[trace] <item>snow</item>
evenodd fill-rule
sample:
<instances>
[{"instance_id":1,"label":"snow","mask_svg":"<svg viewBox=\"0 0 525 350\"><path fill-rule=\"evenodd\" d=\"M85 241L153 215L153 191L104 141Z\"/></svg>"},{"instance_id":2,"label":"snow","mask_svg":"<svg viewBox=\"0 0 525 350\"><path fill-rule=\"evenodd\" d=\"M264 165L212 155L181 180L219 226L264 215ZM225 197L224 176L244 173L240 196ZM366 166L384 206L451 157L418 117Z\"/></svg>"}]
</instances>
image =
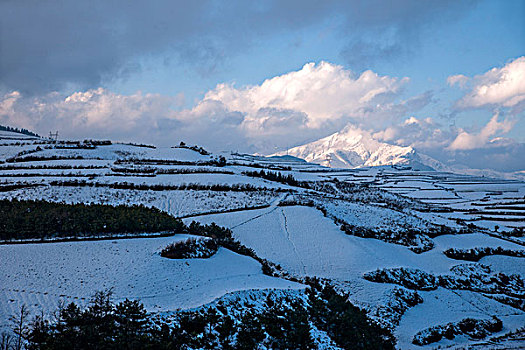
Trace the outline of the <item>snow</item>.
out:
<instances>
[{"instance_id":1,"label":"snow","mask_svg":"<svg viewBox=\"0 0 525 350\"><path fill-rule=\"evenodd\" d=\"M9 131L0 130L0 140L3 142L7 140L17 140L15 141L24 140L33 140L38 139L38 138L20 133Z\"/></svg>"},{"instance_id":2,"label":"snow","mask_svg":"<svg viewBox=\"0 0 525 350\"><path fill-rule=\"evenodd\" d=\"M525 182L455 174L449 172L408 169L404 164L437 164L407 148L398 148L354 135L350 132L346 135L334 135L306 150L316 156L313 160L324 164L327 155L331 154L333 167L337 161L364 166L358 169L330 169L289 156L269 157L229 153L206 155L184 148L151 148L119 143L88 149L55 149L52 142L0 131L0 162L31 150L26 156L83 157L78 159L14 162L0 163L0 182L4 185L35 183L42 185L0 192L0 198L28 199L70 203L137 204L154 207L178 217L230 227L235 237L262 257L281 265L285 272L297 277L312 276L328 278L339 288L348 293L351 301L372 314L392 302L396 285L366 281L362 275L377 269L407 267L438 275L450 275L452 267L465 262L447 258L442 252L449 248L503 247L507 249L524 250L524 239L498 239L499 232L525 227ZM260 265L254 260L222 248L210 259L170 260L158 256L158 250L171 242L188 237L180 235L173 237L18 245L0 245L0 323L4 324L21 303L29 305L33 311L41 309L47 312L55 308L60 299L85 303L96 290L113 287L117 299L140 298L150 311L172 312L180 308L193 308L235 295L241 299L250 295L264 295L268 289L278 289L280 293L300 293L304 285L262 275ZM479 293L439 289L428 292L417 291L423 299L422 303L396 315L384 315L384 322L393 328L402 348L413 348L412 337L419 331L435 325L458 321L466 317L485 318L496 315L503 320L505 333L525 324L524 312L483 296ZM477 226L473 234L444 235L433 238L434 248L418 255L404 246L373 239L346 235L334 222L334 217L361 228L402 232L409 229L421 231L439 225L460 229L466 226L459 219ZM109 184L119 182L154 185L211 184L239 185L247 184L261 188L256 191L163 190L118 190L105 187L50 186L51 181L67 181L73 179ZM362 185L346 192L333 183L311 190L247 176L243 172L261 170L279 172L301 181L339 181ZM525 266L521 258L495 255L482 258L479 263L490 266L493 271L525 276ZM179 174L122 174L116 168L206 172ZM326 210L328 217L313 207L277 205L286 200L312 201ZM458 336L454 341L443 340L435 346L470 346L474 342ZM218 167L208 162L224 155L229 165ZM393 166L363 167L369 164L397 164ZM339 151L351 144L347 154ZM81 167L59 170L60 166ZM162 160L175 160L170 164L162 164ZM290 149L290 155L301 155ZM177 161L192 164L176 165Z\"/></svg>"},{"instance_id":3,"label":"snow","mask_svg":"<svg viewBox=\"0 0 525 350\"><path fill-rule=\"evenodd\" d=\"M418 255L403 246L372 239L346 235L329 219L316 209L308 207L295 206L293 207L273 207L258 210L201 216L197 220L203 223L215 222L219 225L232 228L235 237L248 247L252 248L262 257L280 264L287 270L302 276L314 276L347 280L351 278L359 278L365 273L380 267L392 267L409 266L437 274L449 273L451 266L458 265L459 261L448 258L441 252L451 247L464 248L479 246L500 246L511 249L522 249L519 245L481 234L447 235L434 238L436 247L430 251Z\"/></svg>"},{"instance_id":4,"label":"snow","mask_svg":"<svg viewBox=\"0 0 525 350\"><path fill-rule=\"evenodd\" d=\"M398 346L403 349L410 349L433 348L439 345L448 345L462 343L466 345L467 339L456 338L453 342L445 340L422 347L413 345L412 343L413 335L418 332L436 325L445 324L451 322L457 322L468 317L479 319L489 319L492 315L505 316L513 315L519 319L525 324L525 314L513 308L484 297L476 293L465 291L452 291L441 288L436 289L438 290L427 292L419 292L424 299L423 303L415 306L407 311L401 321L396 331L396 336L399 342Z\"/></svg>"},{"instance_id":5,"label":"snow","mask_svg":"<svg viewBox=\"0 0 525 350\"><path fill-rule=\"evenodd\" d=\"M431 225L422 219L407 213L401 212L386 208L383 208L376 205L371 205L359 203L351 203L347 201L337 200L326 200L321 202L321 205L333 216L343 220L349 224L369 228L377 229L401 230L408 227L424 229Z\"/></svg>"},{"instance_id":6,"label":"snow","mask_svg":"<svg viewBox=\"0 0 525 350\"><path fill-rule=\"evenodd\" d=\"M507 209L496 209L502 205L506 207L522 203L525 196L525 182L478 177L442 172L401 170L390 167L362 168L358 175L354 174L350 177L346 176L332 175L342 181L366 184L384 190L440 208L447 208L453 211L439 214L413 213L418 216L429 219L433 222L441 217L449 225L453 225L449 220L461 219L481 227L493 230L497 224L502 230L511 230L516 227L525 227L525 211L523 207L519 207L511 212ZM487 207L495 207L488 213L480 214L479 210L487 211Z\"/></svg>"},{"instance_id":7,"label":"snow","mask_svg":"<svg viewBox=\"0 0 525 350\"><path fill-rule=\"evenodd\" d=\"M164 311L196 307L209 302L227 293L242 290L275 288L280 289L302 289L302 285L262 274L260 264L251 258L239 255L223 248L209 259L189 259L175 260L163 258L158 254L159 250L172 242L186 239L188 235L179 235L172 237L127 239L115 240L34 244L0 245L0 322L5 323L10 315L14 314L23 302L29 307L34 315L41 309L47 313L55 309L59 300L86 302L95 291L111 288L117 301L125 298L140 299L149 311Z\"/></svg>"},{"instance_id":8,"label":"snow","mask_svg":"<svg viewBox=\"0 0 525 350\"><path fill-rule=\"evenodd\" d=\"M178 190L165 190L161 191L143 190L128 190L124 191L109 188L91 187L70 187L45 186L36 188L25 188L3 193L3 198L21 198L33 200L44 200L53 202L78 203L90 203L116 205L142 204L148 207L154 207L178 217L199 215L203 213L218 212L269 205L280 197L276 193L269 191L237 192Z\"/></svg>"},{"instance_id":9,"label":"snow","mask_svg":"<svg viewBox=\"0 0 525 350\"><path fill-rule=\"evenodd\" d=\"M112 183L125 182L137 184L158 185L176 185L191 184L214 185L230 185L234 184L249 185L261 188L282 188L283 186L277 183L259 178L253 178L239 175L198 173L199 174L163 174L152 177L118 176L108 176L103 178L97 179L97 182L102 183Z\"/></svg>"},{"instance_id":10,"label":"snow","mask_svg":"<svg viewBox=\"0 0 525 350\"><path fill-rule=\"evenodd\" d=\"M392 286L363 280L363 274L380 268L413 267L436 275L443 274L450 274L450 268L462 262L447 258L442 252L450 247L465 248L480 246L500 246L511 249L522 249L519 245L479 233L458 235L446 235L435 238L435 249L421 254L415 254L405 247L376 240L345 235L331 220L325 217L318 210L308 207L273 207L254 211L219 214L199 217L198 220L204 223L214 222L232 228L234 235L245 245L255 250L258 255L281 265L285 270L297 276L313 276L329 278L350 294L350 300L370 310L383 304ZM396 333L403 342L402 348L409 347L413 336L418 331L429 326L481 315L486 318L488 314L503 315L511 314L525 315L525 313L481 296L477 293L445 290L441 288L434 292L420 292L424 300L423 304L407 311ZM493 256L486 260L496 271L515 272L525 275L525 266L520 263L520 258ZM436 308L442 311L432 313L432 317L426 315ZM485 308L483 312L478 311L480 307ZM445 299L447 307L442 306Z\"/></svg>"}]
</instances>

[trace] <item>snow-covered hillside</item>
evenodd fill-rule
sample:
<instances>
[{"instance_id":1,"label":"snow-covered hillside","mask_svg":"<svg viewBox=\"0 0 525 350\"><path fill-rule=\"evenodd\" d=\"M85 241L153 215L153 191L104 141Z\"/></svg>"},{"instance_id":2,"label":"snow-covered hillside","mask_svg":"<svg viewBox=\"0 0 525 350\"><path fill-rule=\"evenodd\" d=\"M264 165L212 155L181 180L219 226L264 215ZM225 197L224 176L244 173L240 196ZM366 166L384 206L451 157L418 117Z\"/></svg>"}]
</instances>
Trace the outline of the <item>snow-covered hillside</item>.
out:
<instances>
[{"instance_id":1,"label":"snow-covered hillside","mask_svg":"<svg viewBox=\"0 0 525 350\"><path fill-rule=\"evenodd\" d=\"M289 156L266 157L233 153L211 154L197 147L182 146L159 148L153 146L94 141L56 141L9 132L0 133L0 199L37 200L68 203L139 204L160 209L189 223L194 220L207 224L212 222L231 229L236 240L255 253L251 256L241 255L222 247L211 258L171 260L161 257L159 251L169 243L186 239L187 235L95 241L16 244L8 241L0 243L0 328L7 326L9 316L25 303L34 315L41 311L49 314L61 300L84 302L97 290L112 288L117 299L140 299L150 312L162 314L247 299L255 305L270 292L288 294L304 300L308 277L317 277L332 284L353 303L365 310L370 318L393 332L401 349L429 349L434 347L521 348L514 334L523 337L525 320L524 269L525 182L431 171L424 165L430 162L411 149L383 144L349 130L291 151ZM492 322L494 316L501 321L502 328L478 339L460 329L471 318L481 327ZM262 274L261 258L279 267L273 276ZM433 339L430 335L448 330L447 336L425 345L416 345ZM331 158L331 168L321 166L327 157ZM307 158L307 162L292 156Z\"/></svg>"}]
</instances>

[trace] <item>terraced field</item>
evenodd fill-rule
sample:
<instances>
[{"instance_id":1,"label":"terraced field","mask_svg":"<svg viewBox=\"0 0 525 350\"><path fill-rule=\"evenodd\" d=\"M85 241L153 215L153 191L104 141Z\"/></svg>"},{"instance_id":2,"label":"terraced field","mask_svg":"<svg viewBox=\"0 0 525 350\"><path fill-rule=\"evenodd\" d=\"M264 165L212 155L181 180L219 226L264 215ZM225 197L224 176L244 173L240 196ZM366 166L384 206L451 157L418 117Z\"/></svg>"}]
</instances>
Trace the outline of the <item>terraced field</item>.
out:
<instances>
[{"instance_id":1,"label":"terraced field","mask_svg":"<svg viewBox=\"0 0 525 350\"><path fill-rule=\"evenodd\" d=\"M22 304L27 304L33 313L52 311L61 300L85 302L94 291L112 287L118 301L127 298L141 299L150 312L160 315L217 304L221 300L253 300L254 306L271 291L303 298L309 278L315 277L331 283L353 303L364 309L371 318L394 333L401 348L476 347L519 348L518 338L525 321L523 283L525 275L523 230L525 226L525 183L515 180L503 180L432 171L417 171L398 167L377 167L357 169L330 169L289 157L262 157L232 153L210 154L199 148L178 147L164 148L94 141L55 143L49 140L3 132L0 136L0 197L70 203L139 204L157 208L189 223L195 220L208 224L213 222L231 229L236 240L253 251L252 257L238 254L224 248L208 259L169 260L160 256L159 251L169 243L186 239L186 234L157 238L112 239L103 241L17 244L2 243L0 251L0 325L5 328L9 317ZM477 327L491 327L493 316L501 321L501 329L489 332L480 340L460 330L471 318ZM450 336L424 345L427 334L448 330ZM263 275L261 259L267 259L275 276ZM503 285L505 277L514 287L507 289L485 282L493 280ZM327 339L326 348L337 348Z\"/></svg>"}]
</instances>

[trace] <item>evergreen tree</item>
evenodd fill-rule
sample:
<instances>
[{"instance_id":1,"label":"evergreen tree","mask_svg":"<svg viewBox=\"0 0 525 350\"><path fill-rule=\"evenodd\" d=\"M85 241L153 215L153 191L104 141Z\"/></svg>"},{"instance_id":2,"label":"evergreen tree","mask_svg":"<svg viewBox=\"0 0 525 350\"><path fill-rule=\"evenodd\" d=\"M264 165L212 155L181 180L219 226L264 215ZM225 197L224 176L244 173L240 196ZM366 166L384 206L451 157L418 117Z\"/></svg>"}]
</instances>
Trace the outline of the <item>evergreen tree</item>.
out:
<instances>
[{"instance_id":1,"label":"evergreen tree","mask_svg":"<svg viewBox=\"0 0 525 350\"><path fill-rule=\"evenodd\" d=\"M252 312L247 312L242 316L236 339L236 349L243 350L252 350L257 349L259 344L265 339L265 335L260 321L258 317Z\"/></svg>"},{"instance_id":2,"label":"evergreen tree","mask_svg":"<svg viewBox=\"0 0 525 350\"><path fill-rule=\"evenodd\" d=\"M220 323L216 326L216 330L218 333L218 338L220 346L225 350L233 349L232 341L235 334L236 329L234 320L230 317L228 315L224 315L222 318Z\"/></svg>"},{"instance_id":3,"label":"evergreen tree","mask_svg":"<svg viewBox=\"0 0 525 350\"><path fill-rule=\"evenodd\" d=\"M18 313L10 318L11 323L13 332L15 335L13 350L21 350L25 340L28 338L30 330L29 325L29 311L24 303L20 308Z\"/></svg>"},{"instance_id":4,"label":"evergreen tree","mask_svg":"<svg viewBox=\"0 0 525 350\"><path fill-rule=\"evenodd\" d=\"M147 313L143 305L138 300L126 300L116 305L114 315L116 326L115 346L119 349L125 349L130 350L143 348L141 346L144 342L148 326Z\"/></svg>"}]
</instances>

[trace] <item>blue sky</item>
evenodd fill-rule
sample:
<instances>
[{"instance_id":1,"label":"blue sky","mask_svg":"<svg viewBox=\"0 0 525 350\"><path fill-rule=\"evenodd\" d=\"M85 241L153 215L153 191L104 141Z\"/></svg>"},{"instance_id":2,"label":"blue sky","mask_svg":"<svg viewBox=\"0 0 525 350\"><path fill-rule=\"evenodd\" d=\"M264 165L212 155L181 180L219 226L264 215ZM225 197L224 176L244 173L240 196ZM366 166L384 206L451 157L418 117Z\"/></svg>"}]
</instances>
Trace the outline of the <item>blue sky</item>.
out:
<instances>
[{"instance_id":1,"label":"blue sky","mask_svg":"<svg viewBox=\"0 0 525 350\"><path fill-rule=\"evenodd\" d=\"M0 9L0 123L31 128L45 134L50 129L61 128L65 137L89 137L95 134L105 137L168 143L183 136L192 141L219 148L233 147L257 153L285 146L278 141L285 136L296 145L326 136L351 123L386 142L415 147L444 161L458 159L465 162L479 154L488 154L502 160L494 167L503 170L525 169L525 161L510 165L525 147L525 127L523 85L503 80L506 74L525 81L520 58L525 55L525 2L519 0L493 1L432 1L400 0L304 1L290 0L257 2L202 0L189 3L184 1L128 2L121 0L84 2L54 1L2 1ZM330 102L324 112L312 107L308 101L319 101L322 106L324 91L313 88L318 85L329 90L334 84L349 87L326 97ZM476 91L485 84L493 87L493 99L481 101ZM468 77L453 86L446 81L455 74ZM358 78L368 69L375 74L371 83ZM304 64L314 62L314 68L303 69ZM498 78L489 74L492 68L498 70ZM362 100L371 94L374 98L362 104ZM472 162L466 165L479 167L483 164ZM291 96L287 86L295 86ZM208 126L213 125L211 141ZM261 85L274 77L273 83ZM413 116L417 122L406 123Z\"/></svg>"},{"instance_id":2,"label":"blue sky","mask_svg":"<svg viewBox=\"0 0 525 350\"><path fill-rule=\"evenodd\" d=\"M125 79L106 82L109 88L121 93L130 93L138 91L175 95L181 93L185 95L185 107L190 107L218 83L229 82L239 86L260 84L266 79L300 69L305 63L325 61L340 65L357 73L370 69L380 74L410 78L411 82L406 88L406 95L413 95L430 90L435 91L441 101L422 111L424 115L435 116L446 113L451 103L461 97L461 92L454 89L445 89L447 76L458 74L472 76L484 73L492 68L505 65L508 61L525 54L525 2L518 0L477 2L464 13L444 18L431 19L427 25L422 27L415 42L406 44L408 52L386 58L378 57L353 67L343 52L345 45L345 34L339 29L338 16L331 16L320 22L301 29L264 37L245 50L227 56L227 60L218 67L208 71L183 64L175 60L166 63L174 53L138 59L144 69ZM481 125L487 122L492 115L486 111L469 111L453 118L449 122L463 127L475 124ZM525 141L525 121L521 117L516 127L507 135L521 141ZM358 37L365 34L357 32L350 35ZM381 36L378 44L383 41Z\"/></svg>"},{"instance_id":3,"label":"blue sky","mask_svg":"<svg viewBox=\"0 0 525 350\"><path fill-rule=\"evenodd\" d=\"M518 0L507 1L482 1L473 6L463 14L445 21L435 20L422 30L418 42L408 44L411 53L390 59L377 58L369 62L362 62L359 67L354 68L347 61L341 52L344 47L344 34L338 30L337 16L331 17L321 22L299 30L271 35L259 40L244 51L232 53L223 65L211 72L201 73L198 68L182 65L175 59L169 65L165 62L173 53L153 57L149 56L139 60L144 66L144 71L138 72L122 82L107 84L122 93L129 93L139 89L145 91L172 94L183 92L198 98L199 94L212 88L218 83L234 81L241 85L250 84L259 84L265 79L299 69L308 62L328 61L358 72L365 69L370 69L381 74L411 77L414 92L442 86L448 76L455 74L476 75L498 66L503 66L507 61L525 54L525 2Z\"/></svg>"}]
</instances>

